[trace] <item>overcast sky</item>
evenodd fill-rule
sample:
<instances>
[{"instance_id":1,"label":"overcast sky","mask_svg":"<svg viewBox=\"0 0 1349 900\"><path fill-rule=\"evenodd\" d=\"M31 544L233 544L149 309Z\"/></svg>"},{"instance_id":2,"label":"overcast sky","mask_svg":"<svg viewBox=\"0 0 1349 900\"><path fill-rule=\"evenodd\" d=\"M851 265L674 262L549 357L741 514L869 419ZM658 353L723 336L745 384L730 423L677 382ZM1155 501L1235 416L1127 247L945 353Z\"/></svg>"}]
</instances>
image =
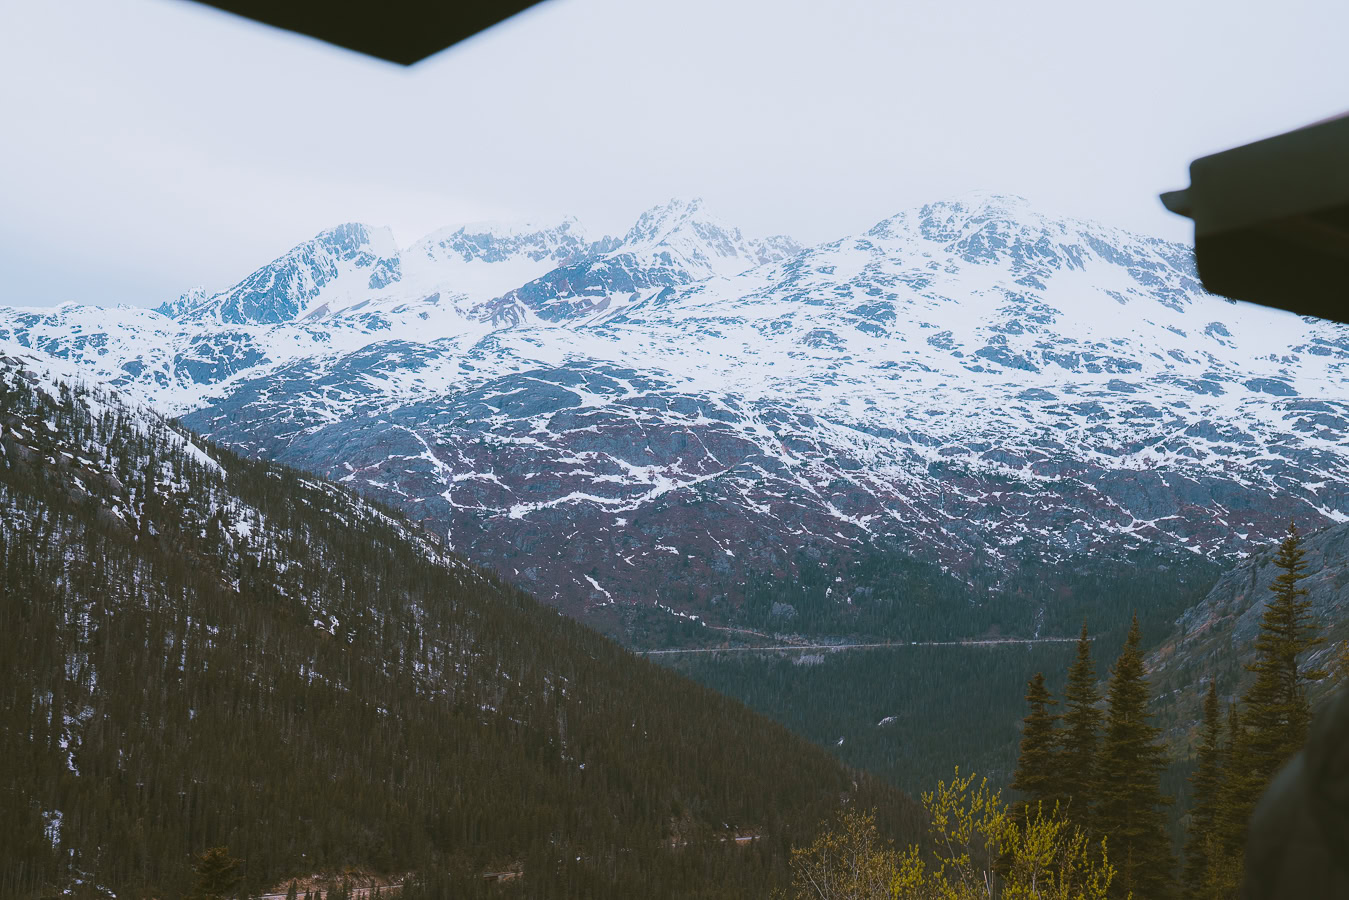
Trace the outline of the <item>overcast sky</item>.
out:
<instances>
[{"instance_id":1,"label":"overcast sky","mask_svg":"<svg viewBox=\"0 0 1349 900\"><path fill-rule=\"evenodd\" d=\"M322 229L347 220L391 226L402 246L441 225L480 220L547 220L574 213L593 233L622 232L643 209L674 196L702 196L719 216L753 234L784 232L808 244L854 233L904 208L978 189L1019 193L1041 208L1188 241L1187 223L1162 211L1156 193L1186 184L1189 159L1349 110L1349 3L1142 0L1136 2L715 0L555 0L411 68L396 67L179 0L0 2L0 304L41 305L63 302L158 304L197 284L218 290Z\"/></svg>"}]
</instances>

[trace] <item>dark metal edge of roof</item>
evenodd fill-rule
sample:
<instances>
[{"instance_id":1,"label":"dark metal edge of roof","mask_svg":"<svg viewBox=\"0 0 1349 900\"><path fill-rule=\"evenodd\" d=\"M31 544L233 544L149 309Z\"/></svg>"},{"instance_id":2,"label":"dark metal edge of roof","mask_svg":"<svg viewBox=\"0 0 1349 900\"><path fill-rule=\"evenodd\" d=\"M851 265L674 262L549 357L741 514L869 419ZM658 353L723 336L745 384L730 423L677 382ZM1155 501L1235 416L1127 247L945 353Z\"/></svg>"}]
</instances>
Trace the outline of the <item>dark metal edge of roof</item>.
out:
<instances>
[{"instance_id":1,"label":"dark metal edge of roof","mask_svg":"<svg viewBox=\"0 0 1349 900\"><path fill-rule=\"evenodd\" d=\"M270 26L305 35L343 48L403 65L411 65L477 34L537 4L542 0L444 0L436 4L420 0L382 0L376 3L323 2L319 0L189 0Z\"/></svg>"}]
</instances>

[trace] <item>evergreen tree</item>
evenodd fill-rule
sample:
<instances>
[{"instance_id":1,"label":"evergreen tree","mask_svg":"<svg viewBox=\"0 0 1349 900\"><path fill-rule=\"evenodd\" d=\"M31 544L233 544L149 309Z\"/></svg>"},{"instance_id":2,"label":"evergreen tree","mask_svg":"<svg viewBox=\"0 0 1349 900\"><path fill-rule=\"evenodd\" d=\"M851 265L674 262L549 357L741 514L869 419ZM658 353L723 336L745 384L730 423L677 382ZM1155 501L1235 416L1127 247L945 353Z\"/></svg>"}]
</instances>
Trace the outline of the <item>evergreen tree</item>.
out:
<instances>
[{"instance_id":1,"label":"evergreen tree","mask_svg":"<svg viewBox=\"0 0 1349 900\"><path fill-rule=\"evenodd\" d=\"M1236 785L1237 774L1245 769L1242 758L1245 743L1238 740L1242 726L1238 706L1233 702L1228 708L1226 736L1220 751L1223 766L1220 770L1220 784L1216 800L1214 826L1218 846L1222 853L1229 856L1242 853L1244 849L1245 820L1239 811L1239 798L1244 794Z\"/></svg>"},{"instance_id":2,"label":"evergreen tree","mask_svg":"<svg viewBox=\"0 0 1349 900\"><path fill-rule=\"evenodd\" d=\"M1186 897L1195 900L1205 897L1204 887L1210 866L1210 849L1216 846L1216 835L1215 825L1222 782L1222 730L1221 711L1215 680L1211 680L1204 702L1204 718L1201 736L1197 751L1197 766L1190 779L1194 790L1194 800L1190 815L1185 852L1184 884Z\"/></svg>"},{"instance_id":3,"label":"evergreen tree","mask_svg":"<svg viewBox=\"0 0 1349 900\"><path fill-rule=\"evenodd\" d=\"M1244 846L1247 821L1257 801L1278 770L1305 742L1311 718L1306 686L1327 674L1320 669L1299 667L1299 656L1325 642L1311 616L1307 590L1299 585L1306 576L1301 535L1292 522L1273 563L1281 570L1271 585L1273 596L1262 615L1261 630L1255 642L1256 660L1245 667L1255 675L1255 680L1244 696L1240 727L1233 734L1233 756L1227 772L1230 787L1227 842L1230 850L1237 851Z\"/></svg>"},{"instance_id":4,"label":"evergreen tree","mask_svg":"<svg viewBox=\"0 0 1349 900\"><path fill-rule=\"evenodd\" d=\"M231 897L242 879L239 869L242 860L230 857L228 847L218 846L207 850L196 858L193 867L196 877L196 884L190 896L193 900L224 900Z\"/></svg>"},{"instance_id":5,"label":"evergreen tree","mask_svg":"<svg viewBox=\"0 0 1349 900\"><path fill-rule=\"evenodd\" d=\"M298 890L296 882L292 879L289 885L286 895L286 900L297 900Z\"/></svg>"},{"instance_id":6,"label":"evergreen tree","mask_svg":"<svg viewBox=\"0 0 1349 900\"><path fill-rule=\"evenodd\" d=\"M1018 764L1010 787L1023 795L1025 808L1033 812L1041 804L1047 813L1051 811L1059 797L1059 778L1056 769L1056 753L1058 738L1056 724L1058 717L1048 711L1055 703L1046 687L1043 673L1037 672L1029 681L1025 698L1031 710L1023 721Z\"/></svg>"},{"instance_id":7,"label":"evergreen tree","mask_svg":"<svg viewBox=\"0 0 1349 900\"><path fill-rule=\"evenodd\" d=\"M1241 882L1245 846L1237 842L1244 835L1245 821L1236 811L1237 793L1230 773L1240 769L1240 749L1236 737L1240 733L1241 723L1237 706L1234 702L1228 706L1227 726L1219 748L1218 788L1216 795L1212 833L1204 846L1206 863L1204 876L1196 897L1206 900L1225 900L1236 896Z\"/></svg>"},{"instance_id":8,"label":"evergreen tree","mask_svg":"<svg viewBox=\"0 0 1349 900\"><path fill-rule=\"evenodd\" d=\"M1141 651L1138 621L1136 614L1122 651L1113 668L1107 691L1108 703L1104 737L1099 758L1100 783L1094 830L1107 838L1112 862L1118 867L1119 877L1111 884L1111 896L1157 899L1172 897L1174 863L1163 806L1172 800L1160 792L1160 777L1167 764L1164 748L1156 743L1161 730L1148 722L1148 690Z\"/></svg>"},{"instance_id":9,"label":"evergreen tree","mask_svg":"<svg viewBox=\"0 0 1349 900\"><path fill-rule=\"evenodd\" d=\"M1077 655L1069 670L1064 695L1063 727L1058 768L1062 794L1067 800L1066 817L1083 828L1089 824L1091 799L1096 793L1096 769L1101 711L1098 706L1101 698L1096 682L1096 670L1091 655L1091 643L1084 620L1077 648Z\"/></svg>"}]
</instances>

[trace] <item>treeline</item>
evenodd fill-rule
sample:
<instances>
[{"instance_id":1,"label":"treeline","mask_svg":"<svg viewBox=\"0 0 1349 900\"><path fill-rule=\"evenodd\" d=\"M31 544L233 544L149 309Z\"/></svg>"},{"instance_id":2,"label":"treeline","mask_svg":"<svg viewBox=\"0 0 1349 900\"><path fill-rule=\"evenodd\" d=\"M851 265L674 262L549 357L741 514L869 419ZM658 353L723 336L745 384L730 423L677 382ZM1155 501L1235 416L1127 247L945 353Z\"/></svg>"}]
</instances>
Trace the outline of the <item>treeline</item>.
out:
<instances>
[{"instance_id":1,"label":"treeline","mask_svg":"<svg viewBox=\"0 0 1349 900\"><path fill-rule=\"evenodd\" d=\"M885 898L907 900L1053 896L1073 900L1106 900L1131 897L1152 900L1236 900L1242 888L1247 831L1254 808L1278 771L1305 744L1312 718L1307 688L1328 673L1304 663L1308 651L1323 643L1300 582L1305 576L1301 536L1292 525L1274 560L1279 569L1254 647L1253 681L1240 700L1223 709L1216 682L1208 682L1182 860L1178 860L1168 833L1166 808L1174 801L1160 787L1169 756L1153 718L1136 614L1101 695L1088 632L1084 624L1060 700L1052 695L1041 671L1027 683L1018 762L1010 786L1016 801L1008 804L984 782L960 774L922 796L929 821L929 842L900 851L881 842L872 821L857 812L840 815L811 843L793 851L794 897L818 900Z\"/></svg>"},{"instance_id":2,"label":"treeline","mask_svg":"<svg viewBox=\"0 0 1349 900\"><path fill-rule=\"evenodd\" d=\"M749 573L742 588L727 586L728 595L744 594L738 612L740 623L758 630L815 635L850 635L918 641L963 639L983 635L1072 635L1085 617L1098 623L1097 640L1122 641L1129 623L1103 615L1102 609L1133 609L1138 615L1145 645L1164 638L1176 616L1203 598L1222 570L1219 564L1188 552L1160 547L1140 547L1115 555L1093 554L1064 558L1050 548L1023 541L998 563L976 556L969 569L957 575L913 556L910 548L881 542L827 553L801 550L794 555L791 578L764 572Z\"/></svg>"},{"instance_id":3,"label":"treeline","mask_svg":"<svg viewBox=\"0 0 1349 900\"><path fill-rule=\"evenodd\" d=\"M1173 800L1161 791L1161 777L1168 764L1167 752L1149 713L1149 694L1136 619L1107 683L1103 713L1085 626L1064 690L1059 713L1040 673L1029 681L1018 766L1011 785L1026 806L1061 807L1066 819L1094 838L1106 838L1117 873L1109 896L1211 900L1236 897L1241 883L1248 822L1257 801L1277 772L1306 741L1311 719L1308 687L1328 673L1303 663L1307 652L1324 642L1299 583L1305 575L1300 533L1291 525L1274 562L1279 569L1255 644L1256 660L1247 667L1255 679L1240 700L1223 709L1216 681L1208 681L1192 794L1182 865L1175 857L1167 831L1165 807Z\"/></svg>"},{"instance_id":4,"label":"treeline","mask_svg":"<svg viewBox=\"0 0 1349 900\"><path fill-rule=\"evenodd\" d=\"M1127 611L1136 610L1143 646L1152 646L1170 633L1175 618L1205 597L1220 572L1215 564L1186 551L1138 550L1113 557L1076 557L1052 562L1035 548L1022 548L1007 570L979 564L959 577L916 559L901 547L880 545L832 555L796 554L794 579L761 574L747 579L741 622L754 630L871 642L948 641L981 637L1073 637L1087 619L1096 646L1121 646L1131 625ZM949 773L953 758L1006 785L1017 763L1021 686L1029 673L1064 671L1074 651L1071 642L1026 645L963 647L910 646L831 653L707 653L655 657L662 663L789 726L852 765L880 775L915 796ZM654 639L666 646L716 646L728 633L688 626L678 634L670 626ZM1184 769L1166 772L1167 784L1188 774Z\"/></svg>"},{"instance_id":5,"label":"treeline","mask_svg":"<svg viewBox=\"0 0 1349 900\"><path fill-rule=\"evenodd\" d=\"M419 873L421 890L481 882L481 872L522 868L517 891L529 896L744 896L787 883L790 848L844 799L879 808L890 834L912 834L917 813L901 794L720 695L638 658L449 554L406 519L294 470L196 446L174 427L109 395L70 386L51 388L0 365L0 844L0 897L86 896L178 897L193 888L193 856L220 845L241 861L237 892L253 894L296 875L358 866L379 873ZM759 836L745 845L723 840L737 833Z\"/></svg>"},{"instance_id":6,"label":"treeline","mask_svg":"<svg viewBox=\"0 0 1349 900\"><path fill-rule=\"evenodd\" d=\"M849 765L879 775L914 796L949 775L955 759L999 784L1007 784L1016 768L1024 681L1031 672L1065 670L1074 654L1073 642L1030 645L980 646L898 646L835 652L812 651L706 653L658 656L659 662L743 703L832 752Z\"/></svg>"}]
</instances>

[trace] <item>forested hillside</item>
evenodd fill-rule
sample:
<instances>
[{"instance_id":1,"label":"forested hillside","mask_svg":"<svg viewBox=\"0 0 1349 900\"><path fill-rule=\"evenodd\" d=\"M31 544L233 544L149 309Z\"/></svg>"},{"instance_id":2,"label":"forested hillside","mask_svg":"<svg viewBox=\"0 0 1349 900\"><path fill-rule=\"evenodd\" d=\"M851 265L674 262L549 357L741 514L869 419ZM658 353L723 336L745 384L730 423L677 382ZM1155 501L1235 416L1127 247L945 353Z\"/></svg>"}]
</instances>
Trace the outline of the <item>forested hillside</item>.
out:
<instances>
[{"instance_id":1,"label":"forested hillside","mask_svg":"<svg viewBox=\"0 0 1349 900\"><path fill-rule=\"evenodd\" d=\"M243 861L244 888L256 891L295 875L354 865L376 871L475 880L484 870L523 866L514 890L533 896L745 896L785 882L788 850L841 804L877 808L889 834L910 837L914 810L904 796L722 696L634 656L455 557L419 527L331 485L281 466L237 457L101 390L56 383L7 359L0 362L0 754L0 896L37 896L68 888L130 896L176 896L189 885L191 855L222 844Z\"/></svg>"},{"instance_id":2,"label":"forested hillside","mask_svg":"<svg viewBox=\"0 0 1349 900\"><path fill-rule=\"evenodd\" d=\"M1028 553L1013 577L980 570L966 581L898 553L868 553L799 561L797 580L758 578L748 590L749 625L774 635L810 635L814 640L890 644L873 650L793 650L784 638L781 651L751 652L733 649L735 644L770 645L772 640L710 628L660 636L731 644L725 653L662 654L652 657L705 684L738 699L827 748L847 762L882 776L915 795L949 774L955 760L1005 785L1015 765L1024 683L1037 671L1048 672L1053 690L1073 653L1073 644L1045 639L1043 643L924 646L923 641L948 642L982 638L1072 639L1085 621L1097 646L1116 648L1125 640L1132 612L1137 614L1145 646L1163 639L1177 617L1205 597L1220 567L1196 555L1161 550L1042 563ZM837 602L833 572L845 573L853 588L846 604Z\"/></svg>"}]
</instances>

